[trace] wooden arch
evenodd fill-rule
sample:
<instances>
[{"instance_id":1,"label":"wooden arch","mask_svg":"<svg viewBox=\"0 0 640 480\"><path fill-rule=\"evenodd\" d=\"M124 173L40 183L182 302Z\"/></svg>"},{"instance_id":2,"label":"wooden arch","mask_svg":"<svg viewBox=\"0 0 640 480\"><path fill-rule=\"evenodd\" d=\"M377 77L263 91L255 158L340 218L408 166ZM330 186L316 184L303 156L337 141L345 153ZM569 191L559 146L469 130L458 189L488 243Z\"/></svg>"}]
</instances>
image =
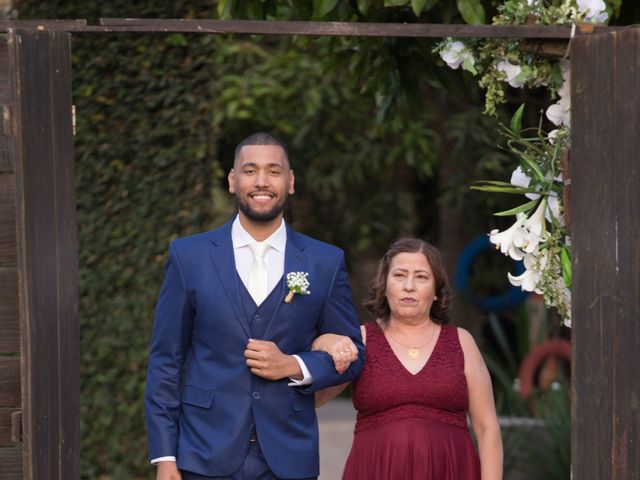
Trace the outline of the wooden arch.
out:
<instances>
[{"instance_id":1,"label":"wooden arch","mask_svg":"<svg viewBox=\"0 0 640 480\"><path fill-rule=\"evenodd\" d=\"M0 132L0 476L4 479L79 479L79 353L76 218L71 86L70 38L73 33L164 32L231 33L281 35L405 36L418 37L507 37L566 44L572 33L568 26L504 26L371 24L355 23L105 19L98 25L87 25L87 21L0 21L0 31L7 32L7 42L0 46L0 99L3 123ZM628 480L640 478L640 236L640 79L640 28L587 27L579 30L571 45L572 93L572 154L571 189L574 286L573 290L572 461L574 479Z\"/></svg>"}]
</instances>

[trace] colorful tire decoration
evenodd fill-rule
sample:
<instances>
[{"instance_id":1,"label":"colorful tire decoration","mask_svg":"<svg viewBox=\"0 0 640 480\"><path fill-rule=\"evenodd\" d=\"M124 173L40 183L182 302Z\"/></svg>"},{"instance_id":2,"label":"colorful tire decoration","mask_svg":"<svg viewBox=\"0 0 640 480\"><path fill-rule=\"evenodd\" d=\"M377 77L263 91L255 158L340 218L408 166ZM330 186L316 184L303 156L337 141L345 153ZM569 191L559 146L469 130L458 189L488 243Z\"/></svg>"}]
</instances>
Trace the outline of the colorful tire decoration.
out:
<instances>
[{"instance_id":1,"label":"colorful tire decoration","mask_svg":"<svg viewBox=\"0 0 640 480\"><path fill-rule=\"evenodd\" d=\"M537 372L544 360L550 357L557 357L565 360L571 362L571 345L568 340L560 339L549 339L531 349L531 351L526 355L521 364L519 372L520 385L519 392L521 398L526 399L533 393Z\"/></svg>"}]
</instances>

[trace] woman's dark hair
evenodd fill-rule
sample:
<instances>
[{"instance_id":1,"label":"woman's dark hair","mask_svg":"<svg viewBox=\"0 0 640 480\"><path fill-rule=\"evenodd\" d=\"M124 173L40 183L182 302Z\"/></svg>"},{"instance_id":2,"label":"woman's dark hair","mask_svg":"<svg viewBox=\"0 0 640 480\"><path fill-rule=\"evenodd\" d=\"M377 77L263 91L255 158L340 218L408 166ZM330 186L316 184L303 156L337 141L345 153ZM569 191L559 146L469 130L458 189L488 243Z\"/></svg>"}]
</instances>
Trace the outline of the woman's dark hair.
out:
<instances>
[{"instance_id":1,"label":"woman's dark hair","mask_svg":"<svg viewBox=\"0 0 640 480\"><path fill-rule=\"evenodd\" d=\"M440 253L434 246L422 240L414 238L399 239L392 244L379 262L377 274L371 285L368 295L362 306L383 322L388 322L390 314L390 308L386 296L387 278L392 260L397 255L401 253L422 253L426 258L433 272L435 283L436 300L432 304L429 314L431 319L438 324L444 324L449 322L448 311L451 294L449 283Z\"/></svg>"}]
</instances>

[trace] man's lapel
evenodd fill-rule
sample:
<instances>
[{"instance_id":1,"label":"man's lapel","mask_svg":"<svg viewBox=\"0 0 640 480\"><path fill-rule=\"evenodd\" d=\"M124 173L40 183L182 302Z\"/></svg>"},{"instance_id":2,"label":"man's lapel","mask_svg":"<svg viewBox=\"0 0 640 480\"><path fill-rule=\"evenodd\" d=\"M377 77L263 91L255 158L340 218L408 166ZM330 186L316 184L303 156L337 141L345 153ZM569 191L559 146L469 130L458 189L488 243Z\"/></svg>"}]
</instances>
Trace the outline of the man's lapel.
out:
<instances>
[{"instance_id":1,"label":"man's lapel","mask_svg":"<svg viewBox=\"0 0 640 480\"><path fill-rule=\"evenodd\" d=\"M305 272L307 268L307 257L304 251L305 247L303 238L286 223L287 233L287 240L285 250L285 257L283 277L281 280L282 284L281 295L265 332L264 339L272 339L276 332L285 326L289 316L293 310L293 304L295 301L286 304L284 300L289 291L286 284L286 277L288 272Z\"/></svg>"},{"instance_id":2,"label":"man's lapel","mask_svg":"<svg viewBox=\"0 0 640 480\"><path fill-rule=\"evenodd\" d=\"M234 220L232 219L217 230L212 231L210 239L212 246L210 256L219 279L229 303L232 307L236 317L247 337L250 338L250 327L247 319L243 313L240 294L238 290L238 284L234 253L231 237L231 226Z\"/></svg>"}]
</instances>

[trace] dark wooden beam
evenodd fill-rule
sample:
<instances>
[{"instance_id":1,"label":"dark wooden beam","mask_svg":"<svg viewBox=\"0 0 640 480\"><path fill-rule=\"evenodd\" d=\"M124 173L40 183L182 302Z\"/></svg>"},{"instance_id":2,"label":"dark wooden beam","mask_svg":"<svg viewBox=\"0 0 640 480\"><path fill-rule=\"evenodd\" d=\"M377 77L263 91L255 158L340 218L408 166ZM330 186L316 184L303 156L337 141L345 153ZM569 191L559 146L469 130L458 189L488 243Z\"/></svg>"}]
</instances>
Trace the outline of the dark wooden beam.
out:
<instances>
[{"instance_id":1,"label":"dark wooden beam","mask_svg":"<svg viewBox=\"0 0 640 480\"><path fill-rule=\"evenodd\" d=\"M19 446L15 447L0 448L0 465L2 466L1 475L2 480L24 480L23 476L22 450Z\"/></svg>"},{"instance_id":2,"label":"dark wooden beam","mask_svg":"<svg viewBox=\"0 0 640 480\"><path fill-rule=\"evenodd\" d=\"M12 30L9 34L10 65L13 82L13 128L16 138L16 161L17 261L22 343L23 413L25 470L25 480L79 478L79 317L78 310L75 170L72 125L70 34L62 31Z\"/></svg>"},{"instance_id":3,"label":"dark wooden beam","mask_svg":"<svg viewBox=\"0 0 640 480\"><path fill-rule=\"evenodd\" d=\"M10 265L15 265L16 261L16 222L15 199L15 175L7 173L0 172L0 267Z\"/></svg>"},{"instance_id":4,"label":"dark wooden beam","mask_svg":"<svg viewBox=\"0 0 640 480\"><path fill-rule=\"evenodd\" d=\"M15 267L0 267L0 354L13 353L18 353L20 350L20 328L19 317L18 294L18 284L17 271Z\"/></svg>"},{"instance_id":5,"label":"dark wooden beam","mask_svg":"<svg viewBox=\"0 0 640 480\"><path fill-rule=\"evenodd\" d=\"M100 20L100 25L87 25L85 20L48 20L28 21L29 25L22 25L20 20L0 21L0 32L13 28L36 28L42 30L60 30L78 33L168 33L172 32L214 34L249 34L272 35L386 37L400 37L433 38L456 37L514 38L548 40L570 40L572 33L572 27L568 25L513 25L509 26L449 24L403 23L386 23L295 21L211 20L179 19L135 19L131 18L119 19L108 18ZM618 27L595 26L591 24L580 24L574 34L579 35L611 30Z\"/></svg>"},{"instance_id":6,"label":"dark wooden beam","mask_svg":"<svg viewBox=\"0 0 640 480\"><path fill-rule=\"evenodd\" d=\"M572 112L571 193L573 262L573 413L572 454L573 478L596 480L628 480L640 478L640 222L640 137L638 133L640 118L640 27L627 31L577 38L572 47L571 64Z\"/></svg>"},{"instance_id":7,"label":"dark wooden beam","mask_svg":"<svg viewBox=\"0 0 640 480\"><path fill-rule=\"evenodd\" d=\"M4 118L8 115L8 110L10 102L10 84L8 60L8 53L6 41L0 41L0 172L13 172L13 165L12 161L13 155L12 145L10 141L11 135L8 122L4 122Z\"/></svg>"},{"instance_id":8,"label":"dark wooden beam","mask_svg":"<svg viewBox=\"0 0 640 480\"><path fill-rule=\"evenodd\" d=\"M0 407L15 407L19 405L21 401L20 380L20 358L16 356L0 356Z\"/></svg>"},{"instance_id":9,"label":"dark wooden beam","mask_svg":"<svg viewBox=\"0 0 640 480\"><path fill-rule=\"evenodd\" d=\"M61 30L66 31L70 29L82 27L87 25L87 21L83 19L73 19L69 20L59 19L50 20L46 19L37 19L35 20L0 20L0 32L7 32L10 28L17 29L33 29L41 31L48 30Z\"/></svg>"},{"instance_id":10,"label":"dark wooden beam","mask_svg":"<svg viewBox=\"0 0 640 480\"><path fill-rule=\"evenodd\" d=\"M239 20L230 21L214 20L148 19L101 19L100 24L105 27L134 29L138 31L159 32L174 32L254 34L277 35L345 36L380 37L422 37L426 38L459 37L507 37L569 39L571 34L571 27L567 26L551 27L535 25L509 26L476 25L458 24L447 24L336 22L275 21L261 21Z\"/></svg>"}]
</instances>

